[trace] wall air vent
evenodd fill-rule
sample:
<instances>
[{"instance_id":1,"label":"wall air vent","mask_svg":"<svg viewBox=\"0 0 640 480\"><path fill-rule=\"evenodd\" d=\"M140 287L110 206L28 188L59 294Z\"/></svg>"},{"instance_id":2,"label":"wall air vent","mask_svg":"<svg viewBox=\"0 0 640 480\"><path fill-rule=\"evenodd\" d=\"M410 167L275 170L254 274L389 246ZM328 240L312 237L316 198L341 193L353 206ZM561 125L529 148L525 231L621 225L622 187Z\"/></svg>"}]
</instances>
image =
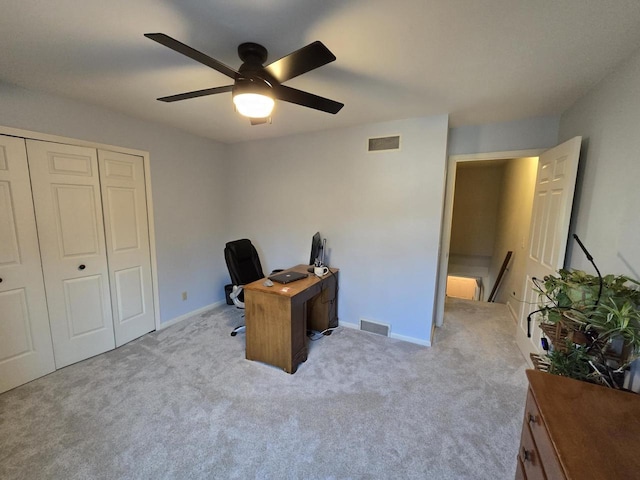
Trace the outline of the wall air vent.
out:
<instances>
[{"instance_id":1,"label":"wall air vent","mask_svg":"<svg viewBox=\"0 0 640 480\"><path fill-rule=\"evenodd\" d=\"M360 319L360 330L366 331L372 333L388 337L390 332L390 325L372 321L370 320Z\"/></svg>"},{"instance_id":2,"label":"wall air vent","mask_svg":"<svg viewBox=\"0 0 640 480\"><path fill-rule=\"evenodd\" d=\"M368 151L373 152L395 150L400 150L400 135L395 136L380 137L374 138L369 138L368 143Z\"/></svg>"}]
</instances>

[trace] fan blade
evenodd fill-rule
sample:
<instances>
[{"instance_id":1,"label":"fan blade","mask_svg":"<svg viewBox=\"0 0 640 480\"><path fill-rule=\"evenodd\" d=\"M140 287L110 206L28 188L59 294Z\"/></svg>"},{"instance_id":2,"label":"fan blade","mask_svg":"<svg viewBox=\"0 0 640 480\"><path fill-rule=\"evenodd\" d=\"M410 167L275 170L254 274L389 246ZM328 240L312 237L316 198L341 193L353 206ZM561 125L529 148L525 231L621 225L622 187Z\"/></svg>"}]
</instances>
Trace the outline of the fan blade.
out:
<instances>
[{"instance_id":1,"label":"fan blade","mask_svg":"<svg viewBox=\"0 0 640 480\"><path fill-rule=\"evenodd\" d=\"M229 85L227 86L217 87L195 91L179 94L158 98L157 100L165 102L173 102L193 98L216 94L218 93L231 92L233 88L233 85Z\"/></svg>"},{"instance_id":2,"label":"fan blade","mask_svg":"<svg viewBox=\"0 0 640 480\"><path fill-rule=\"evenodd\" d=\"M234 79L240 74L236 71L224 64L164 34L160 33L146 33L144 36L161 44L173 50L214 69L215 70L229 77Z\"/></svg>"},{"instance_id":3,"label":"fan blade","mask_svg":"<svg viewBox=\"0 0 640 480\"><path fill-rule=\"evenodd\" d=\"M306 92L282 85L272 87L275 97L281 100L322 111L334 114L338 113L345 104Z\"/></svg>"},{"instance_id":4,"label":"fan blade","mask_svg":"<svg viewBox=\"0 0 640 480\"><path fill-rule=\"evenodd\" d=\"M265 70L275 78L280 83L281 83L307 72L322 66L337 59L328 48L320 41L316 41L266 66Z\"/></svg>"}]
</instances>

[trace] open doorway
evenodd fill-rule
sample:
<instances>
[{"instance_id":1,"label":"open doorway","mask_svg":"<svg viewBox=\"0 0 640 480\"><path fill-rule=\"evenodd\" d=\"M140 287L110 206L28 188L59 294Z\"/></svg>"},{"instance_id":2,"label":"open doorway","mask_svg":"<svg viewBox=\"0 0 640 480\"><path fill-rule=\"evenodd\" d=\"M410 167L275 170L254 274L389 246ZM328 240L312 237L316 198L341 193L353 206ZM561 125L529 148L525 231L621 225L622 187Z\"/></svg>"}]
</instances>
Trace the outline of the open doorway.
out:
<instances>
[{"instance_id":1,"label":"open doorway","mask_svg":"<svg viewBox=\"0 0 640 480\"><path fill-rule=\"evenodd\" d=\"M502 233L500 208L504 206L502 198L505 188L503 184L506 164L515 160L501 159L461 163L456 166L448 266L446 296L483 301L487 301L490 287L495 281L490 274L497 243L497 237Z\"/></svg>"},{"instance_id":2,"label":"open doorway","mask_svg":"<svg viewBox=\"0 0 640 480\"><path fill-rule=\"evenodd\" d=\"M479 287L479 294L475 299L483 301L490 300L490 293L494 291L494 301L508 304L513 309L513 298L522 298L521 284L524 277L525 257L524 252L527 245L534 188L538 162L537 157L519 158L466 162L457 165L455 182L448 266L448 282L447 296L459 296L459 290L453 287L465 278L472 279ZM499 284L499 274L508 252L512 254ZM462 280L454 283L453 278Z\"/></svg>"},{"instance_id":3,"label":"open doorway","mask_svg":"<svg viewBox=\"0 0 640 480\"><path fill-rule=\"evenodd\" d=\"M463 155L449 157L445 203L443 218L442 251L439 270L438 294L436 312L436 326L442 325L448 277L471 278L479 287L478 299L486 301L500 271L508 250L513 252L508 268L495 295L495 301L507 304L515 321L518 317L519 301L524 297L523 282L532 203L537 167L537 157L543 150L502 152L490 154Z\"/></svg>"}]
</instances>

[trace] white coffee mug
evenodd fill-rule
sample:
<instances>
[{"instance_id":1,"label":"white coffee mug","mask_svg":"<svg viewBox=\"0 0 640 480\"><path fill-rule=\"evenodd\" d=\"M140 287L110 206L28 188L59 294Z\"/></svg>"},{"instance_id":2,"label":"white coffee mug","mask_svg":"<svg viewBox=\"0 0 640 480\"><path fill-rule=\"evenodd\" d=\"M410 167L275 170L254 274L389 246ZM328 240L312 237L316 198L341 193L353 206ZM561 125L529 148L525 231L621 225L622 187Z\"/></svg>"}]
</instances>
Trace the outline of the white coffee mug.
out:
<instances>
[{"instance_id":1,"label":"white coffee mug","mask_svg":"<svg viewBox=\"0 0 640 480\"><path fill-rule=\"evenodd\" d=\"M314 274L319 277L326 275L329 271L329 268L325 266L319 266L314 267Z\"/></svg>"}]
</instances>

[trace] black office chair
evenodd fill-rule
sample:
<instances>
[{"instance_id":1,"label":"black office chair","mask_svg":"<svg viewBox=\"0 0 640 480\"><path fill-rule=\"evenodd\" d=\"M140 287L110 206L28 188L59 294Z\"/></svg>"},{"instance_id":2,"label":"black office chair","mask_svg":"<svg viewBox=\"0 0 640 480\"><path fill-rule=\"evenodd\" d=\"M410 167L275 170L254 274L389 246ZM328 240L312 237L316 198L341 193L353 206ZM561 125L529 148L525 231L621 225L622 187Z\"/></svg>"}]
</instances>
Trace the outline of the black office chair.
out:
<instances>
[{"instance_id":1,"label":"black office chair","mask_svg":"<svg viewBox=\"0 0 640 480\"><path fill-rule=\"evenodd\" d=\"M259 257L257 251L249 239L241 239L226 243L224 251L225 259L233 285L230 297L235 305L239 308L244 308L244 301L243 286L264 277ZM245 330L245 324L236 328L231 332L231 336L235 336L237 333Z\"/></svg>"}]
</instances>

